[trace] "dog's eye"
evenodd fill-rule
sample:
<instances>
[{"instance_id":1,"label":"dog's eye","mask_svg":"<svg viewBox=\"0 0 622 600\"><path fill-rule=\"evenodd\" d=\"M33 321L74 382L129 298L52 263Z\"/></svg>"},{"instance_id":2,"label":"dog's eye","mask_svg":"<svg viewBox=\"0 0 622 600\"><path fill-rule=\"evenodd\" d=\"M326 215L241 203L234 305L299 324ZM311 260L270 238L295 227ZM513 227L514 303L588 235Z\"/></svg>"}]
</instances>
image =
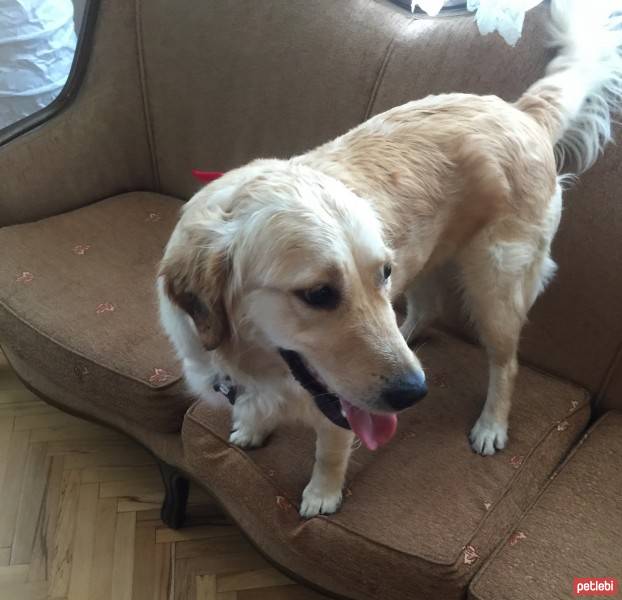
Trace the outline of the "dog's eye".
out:
<instances>
[{"instance_id":1,"label":"dog's eye","mask_svg":"<svg viewBox=\"0 0 622 600\"><path fill-rule=\"evenodd\" d=\"M392 268L390 264L385 264L383 268L383 275L385 280L386 280L390 277L392 272Z\"/></svg>"},{"instance_id":2,"label":"dog's eye","mask_svg":"<svg viewBox=\"0 0 622 600\"><path fill-rule=\"evenodd\" d=\"M336 308L340 299L338 291L332 287L327 285L321 285L310 289L297 291L296 295L300 298L307 304L315 308L330 309Z\"/></svg>"}]
</instances>

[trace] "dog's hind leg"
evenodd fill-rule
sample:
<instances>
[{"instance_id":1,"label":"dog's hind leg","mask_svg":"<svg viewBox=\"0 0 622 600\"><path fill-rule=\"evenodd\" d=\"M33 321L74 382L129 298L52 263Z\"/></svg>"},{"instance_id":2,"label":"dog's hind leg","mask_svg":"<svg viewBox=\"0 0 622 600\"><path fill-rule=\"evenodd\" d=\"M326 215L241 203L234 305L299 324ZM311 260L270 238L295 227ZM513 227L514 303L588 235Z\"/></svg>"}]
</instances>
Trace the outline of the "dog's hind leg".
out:
<instances>
[{"instance_id":1,"label":"dog's hind leg","mask_svg":"<svg viewBox=\"0 0 622 600\"><path fill-rule=\"evenodd\" d=\"M404 292L406 299L407 309L406 318L399 328L406 342L410 343L420 336L423 331L437 319L441 312L442 302L442 289L437 272L430 272L418 276Z\"/></svg>"},{"instance_id":2,"label":"dog's hind leg","mask_svg":"<svg viewBox=\"0 0 622 600\"><path fill-rule=\"evenodd\" d=\"M496 240L493 235L483 235L472 243L460 260L465 300L489 359L489 381L486 400L481 415L470 432L470 439L473 450L481 455L491 455L504 448L507 442L508 421L515 378L518 370L517 353L520 332L526 320L527 312L554 272L554 264L549 255L551 240L557 228L561 206L560 189L550 203L548 217L536 239L529 242L505 241Z\"/></svg>"},{"instance_id":3,"label":"dog's hind leg","mask_svg":"<svg viewBox=\"0 0 622 600\"><path fill-rule=\"evenodd\" d=\"M473 450L481 455L491 455L506 446L509 413L514 382L517 371L517 349L520 332L525 320L527 310L522 299L521 289L523 281L522 268L519 273L508 273L502 265L512 252L520 252L519 248L497 244L491 248L477 244L466 253L463 263L463 283L466 306L488 355L489 367L489 378L486 400L481 415L470 432L470 439Z\"/></svg>"}]
</instances>

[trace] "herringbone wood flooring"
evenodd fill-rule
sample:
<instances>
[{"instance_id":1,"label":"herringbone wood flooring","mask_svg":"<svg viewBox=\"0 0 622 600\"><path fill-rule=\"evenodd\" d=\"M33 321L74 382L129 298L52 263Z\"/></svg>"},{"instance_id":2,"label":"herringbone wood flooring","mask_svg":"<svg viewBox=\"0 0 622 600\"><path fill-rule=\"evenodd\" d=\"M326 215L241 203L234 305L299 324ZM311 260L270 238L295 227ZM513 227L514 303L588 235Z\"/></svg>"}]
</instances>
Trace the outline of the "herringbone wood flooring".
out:
<instances>
[{"instance_id":1,"label":"herringbone wood flooring","mask_svg":"<svg viewBox=\"0 0 622 600\"><path fill-rule=\"evenodd\" d=\"M0 353L0 600L276 600L322 600L323 596L296 584L270 566L247 542L235 526L224 523L207 494L195 488L191 491L188 527L177 531L166 528L158 518L163 489L154 459L138 445L123 435L65 414L45 404L26 390L11 371Z\"/></svg>"}]
</instances>

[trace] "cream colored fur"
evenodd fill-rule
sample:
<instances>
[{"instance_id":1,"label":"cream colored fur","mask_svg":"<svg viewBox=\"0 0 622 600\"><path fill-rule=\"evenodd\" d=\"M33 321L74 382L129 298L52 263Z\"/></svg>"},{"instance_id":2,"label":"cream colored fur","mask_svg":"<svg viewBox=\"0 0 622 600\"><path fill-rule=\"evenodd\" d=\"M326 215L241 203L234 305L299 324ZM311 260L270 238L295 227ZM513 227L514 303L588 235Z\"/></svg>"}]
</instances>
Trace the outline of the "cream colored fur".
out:
<instances>
[{"instance_id":1,"label":"cream colored fur","mask_svg":"<svg viewBox=\"0 0 622 600\"><path fill-rule=\"evenodd\" d=\"M342 136L306 154L287 160L260 160L230 172L195 195L185 207L165 253L158 286L163 324L182 359L188 386L199 396L214 402L211 385L215 376L227 374L245 390L234 404L231 442L243 447L259 446L282 420L300 420L317 429L316 465L301 502L302 516L333 512L338 508L353 435L333 425L319 411L310 397L293 379L277 351L282 347L299 352L330 390L367 411L385 410L378 401L387 377L422 369L406 341L434 318L439 304L435 285L436 271L450 261L458 266L466 305L490 360L489 384L484 408L470 435L473 450L487 456L505 447L520 331L531 306L556 269L549 250L561 216L561 189L556 171L555 150L566 146L582 168L591 165L609 135L609 107L617 101L620 84L619 32L610 31L606 15L584 14L583 2L553 2L555 39L563 48L546 75L513 105L496 97L453 94L429 97L394 108L371 119ZM327 283L339 290L342 302L333 310L318 310L305 305L295 292ZM408 298L408 315L400 333L390 302L402 293ZM385 264L394 267L389 281L382 276Z\"/></svg>"}]
</instances>

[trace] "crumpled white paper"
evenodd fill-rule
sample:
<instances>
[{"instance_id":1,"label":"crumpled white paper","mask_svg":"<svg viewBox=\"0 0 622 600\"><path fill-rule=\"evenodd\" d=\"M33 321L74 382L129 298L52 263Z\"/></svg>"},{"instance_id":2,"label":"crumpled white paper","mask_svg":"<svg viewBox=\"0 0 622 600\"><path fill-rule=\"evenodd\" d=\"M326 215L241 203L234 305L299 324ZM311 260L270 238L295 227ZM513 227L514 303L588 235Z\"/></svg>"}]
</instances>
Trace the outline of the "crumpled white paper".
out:
<instances>
[{"instance_id":1,"label":"crumpled white paper","mask_svg":"<svg viewBox=\"0 0 622 600\"><path fill-rule=\"evenodd\" d=\"M72 64L76 45L72 0L0 0L0 129L5 127L39 110L52 102L64 86Z\"/></svg>"},{"instance_id":2,"label":"crumpled white paper","mask_svg":"<svg viewBox=\"0 0 622 600\"><path fill-rule=\"evenodd\" d=\"M476 12L476 20L481 34L486 34L498 31L507 43L514 46L521 37L525 13L543 0L467 0L467 10Z\"/></svg>"},{"instance_id":3,"label":"crumpled white paper","mask_svg":"<svg viewBox=\"0 0 622 600\"><path fill-rule=\"evenodd\" d=\"M486 34L498 31L507 43L514 46L521 37L525 13L543 0L467 0L467 10L474 12L480 33ZM444 5L449 3L444 0L412 0L411 8L414 12L417 5L430 16L436 16Z\"/></svg>"},{"instance_id":4,"label":"crumpled white paper","mask_svg":"<svg viewBox=\"0 0 622 600\"><path fill-rule=\"evenodd\" d=\"M426 12L430 16L436 16L444 5L446 0L412 0L411 5L411 10L413 13L418 5L424 12Z\"/></svg>"}]
</instances>

